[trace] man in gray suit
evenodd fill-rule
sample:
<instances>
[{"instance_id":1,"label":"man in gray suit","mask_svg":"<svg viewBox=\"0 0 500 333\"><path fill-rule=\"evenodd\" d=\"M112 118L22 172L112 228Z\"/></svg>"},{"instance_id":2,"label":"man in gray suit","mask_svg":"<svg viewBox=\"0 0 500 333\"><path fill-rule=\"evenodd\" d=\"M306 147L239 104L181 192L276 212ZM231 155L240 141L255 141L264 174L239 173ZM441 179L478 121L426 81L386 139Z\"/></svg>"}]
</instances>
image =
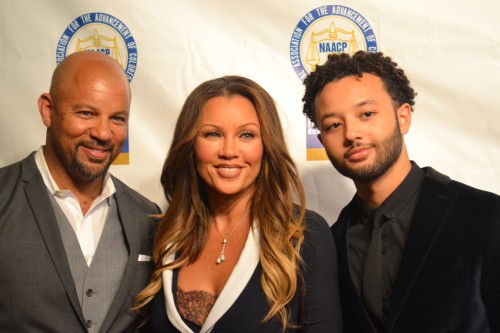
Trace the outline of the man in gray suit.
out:
<instances>
[{"instance_id":1,"label":"man in gray suit","mask_svg":"<svg viewBox=\"0 0 500 333\"><path fill-rule=\"evenodd\" d=\"M108 173L109 166L118 155L126 139L131 97L129 84L121 66L110 57L96 52L78 52L67 57L54 71L50 91L41 95L38 102L41 118L47 129L45 145L21 161L0 170L0 332L134 332L138 324L138 318L131 308L133 298L148 282L151 271L152 215L160 213L157 206Z\"/></svg>"}]
</instances>

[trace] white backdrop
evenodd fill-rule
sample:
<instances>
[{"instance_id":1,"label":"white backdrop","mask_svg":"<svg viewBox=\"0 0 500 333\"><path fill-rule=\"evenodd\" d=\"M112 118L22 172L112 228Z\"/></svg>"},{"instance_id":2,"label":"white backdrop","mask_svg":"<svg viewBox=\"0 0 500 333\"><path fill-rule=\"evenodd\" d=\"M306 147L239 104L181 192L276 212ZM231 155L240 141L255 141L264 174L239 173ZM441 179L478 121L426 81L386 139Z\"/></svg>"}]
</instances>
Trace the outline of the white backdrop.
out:
<instances>
[{"instance_id":1,"label":"white backdrop","mask_svg":"<svg viewBox=\"0 0 500 333\"><path fill-rule=\"evenodd\" d=\"M60 37L73 20L86 13L100 12L110 14L126 24L137 44L138 58L137 69L131 83L133 95L129 135L130 165L112 166L112 173L164 208L165 202L159 180L162 165L168 149L177 114L188 93L202 81L229 74L244 75L260 83L275 99L279 107L292 156L298 164L306 190L309 208L317 211L332 223L354 192L352 183L336 173L328 161L306 161L305 117L301 114L302 83L293 70L290 59L290 38L295 27L308 12L323 5L343 5L356 10L371 24L376 35L378 50L392 56L405 70L418 94L411 130L406 139L411 158L421 166L431 165L454 179L500 194L500 113L498 106L500 87L500 5L497 0L480 0L473 2L418 0L401 1L393 0L366 1L362 0L341 0L331 3L321 1L281 0L226 1L220 0L107 0L0 0L0 167L20 160L44 142L45 130L37 111L36 102L39 95L48 90L52 72L56 65L56 47Z\"/></svg>"}]
</instances>

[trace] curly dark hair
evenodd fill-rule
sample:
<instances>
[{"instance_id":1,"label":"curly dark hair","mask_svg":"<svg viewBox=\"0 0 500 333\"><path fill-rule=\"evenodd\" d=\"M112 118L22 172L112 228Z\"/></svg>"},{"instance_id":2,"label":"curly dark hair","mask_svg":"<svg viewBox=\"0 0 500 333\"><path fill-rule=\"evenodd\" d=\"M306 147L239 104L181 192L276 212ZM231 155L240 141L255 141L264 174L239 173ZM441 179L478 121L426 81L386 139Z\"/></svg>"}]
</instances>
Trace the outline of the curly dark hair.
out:
<instances>
[{"instance_id":1,"label":"curly dark hair","mask_svg":"<svg viewBox=\"0 0 500 333\"><path fill-rule=\"evenodd\" d=\"M352 56L345 53L335 54L330 54L326 62L322 65L318 65L315 71L311 72L305 79L303 83L306 87L303 99L303 112L317 127L314 105L317 94L330 82L339 80L345 77L355 75L362 78L363 73L369 73L380 77L384 83L386 89L397 107L407 102L412 108L413 112L414 99L417 94L411 86L409 80L402 69L389 57L380 52L372 52L358 51Z\"/></svg>"}]
</instances>

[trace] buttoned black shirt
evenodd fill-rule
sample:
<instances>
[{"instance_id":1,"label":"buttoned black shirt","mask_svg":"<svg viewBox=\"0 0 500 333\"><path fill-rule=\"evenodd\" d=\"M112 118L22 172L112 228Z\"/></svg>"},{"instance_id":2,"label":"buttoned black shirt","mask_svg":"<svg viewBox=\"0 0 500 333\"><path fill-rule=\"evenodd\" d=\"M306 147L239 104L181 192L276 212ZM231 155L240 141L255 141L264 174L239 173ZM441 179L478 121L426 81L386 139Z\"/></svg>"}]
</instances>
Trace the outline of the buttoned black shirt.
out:
<instances>
[{"instance_id":1,"label":"buttoned black shirt","mask_svg":"<svg viewBox=\"0 0 500 333\"><path fill-rule=\"evenodd\" d=\"M372 318L376 327L382 330L386 324L392 290L396 277L400 261L406 242L408 232L422 182L425 176L423 171L412 161L412 168L401 184L389 196L379 207L373 207L365 203L357 195L358 214L352 218L347 231L348 252L351 275L359 294L361 294L365 260L371 237L371 230L369 226L370 217L374 209L378 209L385 217L385 221L382 227L383 278L384 283L383 290L383 318Z\"/></svg>"}]
</instances>

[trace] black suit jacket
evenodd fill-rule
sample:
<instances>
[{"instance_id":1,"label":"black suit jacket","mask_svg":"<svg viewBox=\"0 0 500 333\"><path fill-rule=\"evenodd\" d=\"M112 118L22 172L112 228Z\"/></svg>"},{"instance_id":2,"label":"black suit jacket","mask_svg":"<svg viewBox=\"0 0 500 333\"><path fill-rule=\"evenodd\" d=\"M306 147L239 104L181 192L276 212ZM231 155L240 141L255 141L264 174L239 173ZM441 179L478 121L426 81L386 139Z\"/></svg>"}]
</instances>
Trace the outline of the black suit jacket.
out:
<instances>
[{"instance_id":1,"label":"black suit jacket","mask_svg":"<svg viewBox=\"0 0 500 333\"><path fill-rule=\"evenodd\" d=\"M386 332L403 333L459 332L464 333L500 332L500 196L479 190L452 180L430 168L423 168L426 175L417 204L393 289L388 319L388 328ZM338 248L339 264L339 285L341 296L344 332L353 333L376 333L350 275L346 234L350 219L356 206L353 199L342 211L337 222L331 228Z\"/></svg>"},{"instance_id":2,"label":"black suit jacket","mask_svg":"<svg viewBox=\"0 0 500 333\"><path fill-rule=\"evenodd\" d=\"M25 159L8 167L0 169L0 332L86 332L85 323L59 230L46 187L34 161L34 153ZM113 177L116 190L115 197L129 257L123 279L105 320L102 325L100 332L133 332L137 324L137 317L130 309L132 300L136 293L146 286L151 272L151 262L138 260L139 254L151 256L150 243L153 219L148 215L160 213L157 206Z\"/></svg>"}]
</instances>

